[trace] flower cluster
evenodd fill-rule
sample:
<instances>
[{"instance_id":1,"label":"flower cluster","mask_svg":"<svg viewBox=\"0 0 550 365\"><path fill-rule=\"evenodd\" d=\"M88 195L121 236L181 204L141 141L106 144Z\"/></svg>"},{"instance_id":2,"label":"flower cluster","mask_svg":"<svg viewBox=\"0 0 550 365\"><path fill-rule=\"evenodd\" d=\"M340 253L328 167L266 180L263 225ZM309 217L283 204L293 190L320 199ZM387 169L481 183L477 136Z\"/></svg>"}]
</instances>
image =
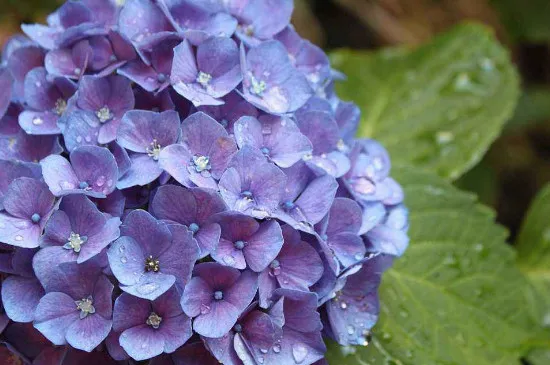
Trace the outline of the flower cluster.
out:
<instances>
[{"instance_id":1,"label":"flower cluster","mask_svg":"<svg viewBox=\"0 0 550 365\"><path fill-rule=\"evenodd\" d=\"M331 68L325 52L299 36L290 24L293 0L69 0L47 18L47 24L23 25L24 35L12 37L3 50L0 73L0 211L1 330L5 342L24 359L39 364L92 364L151 359L149 364L322 364L326 350L323 335L346 345L366 345L379 311L378 290L382 274L407 247L408 216L399 184L390 177L390 159L385 149L375 140L354 140L359 118L359 108L336 97L332 83L341 76Z\"/></svg>"}]
</instances>

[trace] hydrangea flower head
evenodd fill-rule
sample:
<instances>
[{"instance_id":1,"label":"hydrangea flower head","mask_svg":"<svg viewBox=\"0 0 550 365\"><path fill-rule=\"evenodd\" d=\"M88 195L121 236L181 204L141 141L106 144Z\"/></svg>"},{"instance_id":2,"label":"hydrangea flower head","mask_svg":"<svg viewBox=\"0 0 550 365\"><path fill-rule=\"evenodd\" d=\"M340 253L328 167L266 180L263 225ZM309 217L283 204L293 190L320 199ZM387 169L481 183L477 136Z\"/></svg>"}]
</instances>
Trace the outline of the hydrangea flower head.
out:
<instances>
[{"instance_id":1,"label":"hydrangea flower head","mask_svg":"<svg viewBox=\"0 0 550 365\"><path fill-rule=\"evenodd\" d=\"M10 349L34 364L118 363L149 360L149 364L310 365L326 364L324 336L346 345L365 346L379 313L378 289L385 270L408 248L408 213L400 185L392 178L390 156L378 141L354 138L360 118L359 107L339 99L332 86L337 76L324 52L296 32L290 23L293 0L68 0L42 24L23 24L24 34L7 41L0 65L0 264L1 280L0 330Z\"/></svg>"}]
</instances>

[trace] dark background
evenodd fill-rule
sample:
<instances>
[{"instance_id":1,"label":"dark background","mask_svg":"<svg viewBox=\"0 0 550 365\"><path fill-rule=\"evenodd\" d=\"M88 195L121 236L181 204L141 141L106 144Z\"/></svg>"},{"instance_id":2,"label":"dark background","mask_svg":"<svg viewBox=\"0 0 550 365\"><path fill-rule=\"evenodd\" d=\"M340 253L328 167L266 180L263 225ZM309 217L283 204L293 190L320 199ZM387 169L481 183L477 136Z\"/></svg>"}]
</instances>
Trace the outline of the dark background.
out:
<instances>
[{"instance_id":1,"label":"dark background","mask_svg":"<svg viewBox=\"0 0 550 365\"><path fill-rule=\"evenodd\" d=\"M328 51L342 47L373 50L383 47L400 45L413 46L426 41L456 24L468 20L479 21L491 27L504 45L509 48L522 76L523 95L514 117L508 124L503 134L492 147L482 162L456 184L462 188L476 192L482 201L494 207L498 213L498 220L509 228L513 238L533 197L540 188L550 180L550 54L549 50L550 34L550 1L545 0L295 0L296 10L293 22L300 33ZM60 4L55 0L0 0L0 44L4 43L9 36L18 31L20 22L42 22L47 14Z\"/></svg>"}]
</instances>

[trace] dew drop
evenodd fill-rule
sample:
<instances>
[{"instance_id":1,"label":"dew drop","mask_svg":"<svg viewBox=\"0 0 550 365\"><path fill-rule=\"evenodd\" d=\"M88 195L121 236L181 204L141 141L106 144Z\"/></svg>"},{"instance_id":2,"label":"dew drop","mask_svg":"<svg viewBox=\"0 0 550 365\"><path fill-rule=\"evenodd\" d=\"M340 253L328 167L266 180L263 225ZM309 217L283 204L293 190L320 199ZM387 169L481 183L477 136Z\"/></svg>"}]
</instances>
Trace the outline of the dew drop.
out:
<instances>
[{"instance_id":1,"label":"dew drop","mask_svg":"<svg viewBox=\"0 0 550 365\"><path fill-rule=\"evenodd\" d=\"M35 117L34 119L33 117L32 124L37 126L39 125L42 125L44 123L43 119L42 119L39 117Z\"/></svg>"},{"instance_id":2,"label":"dew drop","mask_svg":"<svg viewBox=\"0 0 550 365\"><path fill-rule=\"evenodd\" d=\"M91 142L91 137L90 136L86 136L85 139L86 142Z\"/></svg>"},{"instance_id":3,"label":"dew drop","mask_svg":"<svg viewBox=\"0 0 550 365\"><path fill-rule=\"evenodd\" d=\"M100 175L96 181L96 185L99 187L101 187L105 184L106 180L106 177L102 175L101 177Z\"/></svg>"},{"instance_id":4,"label":"dew drop","mask_svg":"<svg viewBox=\"0 0 550 365\"><path fill-rule=\"evenodd\" d=\"M147 345L145 342L141 344L141 348L144 349L148 346Z\"/></svg>"},{"instance_id":5,"label":"dew drop","mask_svg":"<svg viewBox=\"0 0 550 365\"><path fill-rule=\"evenodd\" d=\"M441 145L450 143L451 142L454 140L454 135L452 132L448 131L440 131L436 133L436 142Z\"/></svg>"},{"instance_id":6,"label":"dew drop","mask_svg":"<svg viewBox=\"0 0 550 365\"><path fill-rule=\"evenodd\" d=\"M347 332L350 336L351 335L355 334L355 327L350 325L349 325L347 327Z\"/></svg>"},{"instance_id":7,"label":"dew drop","mask_svg":"<svg viewBox=\"0 0 550 365\"><path fill-rule=\"evenodd\" d=\"M158 289L158 285L154 283L148 283L141 286L137 288L138 293L145 295L151 294L153 292Z\"/></svg>"},{"instance_id":8,"label":"dew drop","mask_svg":"<svg viewBox=\"0 0 550 365\"><path fill-rule=\"evenodd\" d=\"M347 309L348 307L347 303L345 302L341 302L340 304L340 308L343 310Z\"/></svg>"},{"instance_id":9,"label":"dew drop","mask_svg":"<svg viewBox=\"0 0 550 365\"><path fill-rule=\"evenodd\" d=\"M76 142L79 143L81 143L83 139L82 136L77 136L76 138Z\"/></svg>"},{"instance_id":10,"label":"dew drop","mask_svg":"<svg viewBox=\"0 0 550 365\"><path fill-rule=\"evenodd\" d=\"M304 361L308 354L308 350L307 349L303 344L298 343L293 345L292 346L292 353L294 360L297 364L301 364Z\"/></svg>"},{"instance_id":11,"label":"dew drop","mask_svg":"<svg viewBox=\"0 0 550 365\"><path fill-rule=\"evenodd\" d=\"M261 348L260 351L261 353L266 354L267 354L268 350L266 349Z\"/></svg>"},{"instance_id":12,"label":"dew drop","mask_svg":"<svg viewBox=\"0 0 550 365\"><path fill-rule=\"evenodd\" d=\"M278 353L277 354L281 352L281 345L277 344L275 345L274 345L272 349L274 353Z\"/></svg>"},{"instance_id":13,"label":"dew drop","mask_svg":"<svg viewBox=\"0 0 550 365\"><path fill-rule=\"evenodd\" d=\"M19 235L16 235L15 237L15 241L21 241L23 240L23 236Z\"/></svg>"},{"instance_id":14,"label":"dew drop","mask_svg":"<svg viewBox=\"0 0 550 365\"><path fill-rule=\"evenodd\" d=\"M121 263L125 264L126 262L127 264L127 258L124 256L120 258Z\"/></svg>"},{"instance_id":15,"label":"dew drop","mask_svg":"<svg viewBox=\"0 0 550 365\"><path fill-rule=\"evenodd\" d=\"M210 313L211 309L210 306L209 306L205 304L201 304L200 311L200 313L204 315L205 314L206 314Z\"/></svg>"},{"instance_id":16,"label":"dew drop","mask_svg":"<svg viewBox=\"0 0 550 365\"><path fill-rule=\"evenodd\" d=\"M231 266L235 264L235 260L233 256L228 255L224 257L223 260L227 265Z\"/></svg>"}]
</instances>

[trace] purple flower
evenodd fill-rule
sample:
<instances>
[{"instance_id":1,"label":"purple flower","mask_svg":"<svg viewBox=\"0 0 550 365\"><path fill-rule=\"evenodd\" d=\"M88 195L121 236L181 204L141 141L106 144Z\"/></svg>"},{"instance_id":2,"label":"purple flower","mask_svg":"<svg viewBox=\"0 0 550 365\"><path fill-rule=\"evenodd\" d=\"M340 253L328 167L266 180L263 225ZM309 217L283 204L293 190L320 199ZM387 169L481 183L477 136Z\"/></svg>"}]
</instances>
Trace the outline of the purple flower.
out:
<instances>
[{"instance_id":1,"label":"purple flower","mask_svg":"<svg viewBox=\"0 0 550 365\"><path fill-rule=\"evenodd\" d=\"M287 27L274 38L279 41L285 46L291 58L293 65L306 76L313 90L319 93L323 90L327 83L331 82L331 71L329 59L322 49L308 41L301 38L292 27Z\"/></svg>"},{"instance_id":2,"label":"purple flower","mask_svg":"<svg viewBox=\"0 0 550 365\"><path fill-rule=\"evenodd\" d=\"M257 107L269 113L276 114L282 114L294 112L306 103L313 93L306 78L294 68L290 61L287 51L282 44L276 41L267 41L252 49L245 55L244 47L241 45L241 65L243 77L243 95L246 100Z\"/></svg>"},{"instance_id":3,"label":"purple flower","mask_svg":"<svg viewBox=\"0 0 550 365\"><path fill-rule=\"evenodd\" d=\"M378 319L379 309L379 305L378 288L380 284L381 276L391 265L393 260L390 256L382 255L378 255L366 261L358 272L343 279L343 287L335 293L333 299L326 303L327 314L330 326L331 333L336 341L343 345L357 345L364 346L368 345L367 339L370 334L370 331Z\"/></svg>"},{"instance_id":4,"label":"purple flower","mask_svg":"<svg viewBox=\"0 0 550 365\"><path fill-rule=\"evenodd\" d=\"M233 127L235 122L243 116L258 117L259 113L258 109L246 101L238 92L234 91L223 98L224 104L217 106L202 106L197 109L207 114L216 120L231 134L233 133Z\"/></svg>"},{"instance_id":5,"label":"purple flower","mask_svg":"<svg viewBox=\"0 0 550 365\"><path fill-rule=\"evenodd\" d=\"M130 151L131 166L127 172L122 176L117 184L118 189L122 189L138 185L142 186L152 182L162 174L162 164L159 160L164 148L177 142L180 138L181 132L179 116L175 111L168 111L161 113L134 110L127 112L124 116L119 129L117 141L122 147Z\"/></svg>"},{"instance_id":6,"label":"purple flower","mask_svg":"<svg viewBox=\"0 0 550 365\"><path fill-rule=\"evenodd\" d=\"M238 27L236 33L240 40L250 45L256 45L264 41L271 39L288 25L293 11L293 0L287 0L275 1L269 0L229 0L224 2L228 11L239 21Z\"/></svg>"},{"instance_id":7,"label":"purple flower","mask_svg":"<svg viewBox=\"0 0 550 365\"><path fill-rule=\"evenodd\" d=\"M322 276L324 268L321 259L315 249L308 243L302 240L299 232L293 229L286 224L282 229L284 240L284 244L280 252L277 256L259 276L259 287L260 307L267 308L272 304L271 299L275 290L280 287L281 288L299 290L307 292L311 286L317 282Z\"/></svg>"},{"instance_id":8,"label":"purple flower","mask_svg":"<svg viewBox=\"0 0 550 365\"><path fill-rule=\"evenodd\" d=\"M92 197L103 198L113 192L115 188L115 184L118 178L118 169L115 158L106 148L94 146L84 146L74 149L70 154L70 162L61 156L55 155L51 155L41 161L42 168L44 179L50 190L56 196L62 196L70 194L84 194Z\"/></svg>"},{"instance_id":9,"label":"purple flower","mask_svg":"<svg viewBox=\"0 0 550 365\"><path fill-rule=\"evenodd\" d=\"M358 235L362 222L362 212L360 206L352 200L347 198L336 198L333 203L327 216L315 226L319 241L329 263L335 272L338 273L344 268L346 268L358 262L364 258L366 251L365 245L362 240Z\"/></svg>"},{"instance_id":10,"label":"purple flower","mask_svg":"<svg viewBox=\"0 0 550 365\"><path fill-rule=\"evenodd\" d=\"M284 173L272 163L268 162L262 152L249 146L245 146L234 156L225 173L221 177L219 185L221 194L227 205L233 210L243 212L259 218L264 218L272 213L278 205L281 199L286 182L286 177Z\"/></svg>"},{"instance_id":11,"label":"purple flower","mask_svg":"<svg viewBox=\"0 0 550 365\"><path fill-rule=\"evenodd\" d=\"M369 252L379 252L394 256L402 256L409 244L409 239L407 234L408 226L408 210L402 205L389 208L384 221L372 228L365 234L367 250Z\"/></svg>"},{"instance_id":12,"label":"purple flower","mask_svg":"<svg viewBox=\"0 0 550 365\"><path fill-rule=\"evenodd\" d=\"M202 112L196 112L182 122L182 143L169 146L161 151L159 158L159 165L181 184L187 187L197 186L214 189L218 188L217 180L221 178L222 173L226 170L228 163L235 153L237 149L235 142L230 138L223 126Z\"/></svg>"},{"instance_id":13,"label":"purple flower","mask_svg":"<svg viewBox=\"0 0 550 365\"><path fill-rule=\"evenodd\" d=\"M192 335L191 321L183 312L179 303L180 295L176 288L172 288L154 300L148 300L135 297L126 293L121 294L115 302L113 320L113 329L120 333L120 345L133 359L138 361L148 359L164 353L172 353L184 344Z\"/></svg>"},{"instance_id":14,"label":"purple flower","mask_svg":"<svg viewBox=\"0 0 550 365\"><path fill-rule=\"evenodd\" d=\"M148 0L127 0L124 5L120 13L118 24L120 29L121 34L131 41L139 52L141 57L145 57L142 51L146 49L148 45L160 38L161 39L173 33L174 29L159 7L154 1Z\"/></svg>"},{"instance_id":15,"label":"purple flower","mask_svg":"<svg viewBox=\"0 0 550 365\"><path fill-rule=\"evenodd\" d=\"M228 14L224 13L222 5L219 1L187 0L160 0L159 5L163 10L167 17L178 32L193 44L197 45L214 36L230 37L234 33L237 26L237 21Z\"/></svg>"},{"instance_id":16,"label":"purple flower","mask_svg":"<svg viewBox=\"0 0 550 365\"><path fill-rule=\"evenodd\" d=\"M341 177L350 169L350 163L348 158L342 151L345 147L342 140L340 138L338 125L332 115L324 111L313 110L297 114L297 123L300 129L309 139L313 146L313 153L306 160L310 167L320 174L327 173L335 177Z\"/></svg>"},{"instance_id":17,"label":"purple flower","mask_svg":"<svg viewBox=\"0 0 550 365\"><path fill-rule=\"evenodd\" d=\"M196 240L200 249L199 258L204 258L216 248L220 239L221 229L219 224L213 221L212 217L216 214L225 211L227 208L224 202L216 191L208 189L198 188L185 189L185 188L173 185L167 185L159 187L150 205L150 209L153 215L159 219L169 222L182 224L188 227Z\"/></svg>"},{"instance_id":18,"label":"purple flower","mask_svg":"<svg viewBox=\"0 0 550 365\"><path fill-rule=\"evenodd\" d=\"M221 237L219 243L216 248L212 253L212 257L221 264L243 270L247 267L256 272L261 272L273 261L281 249L283 242L283 235L279 224L274 220L258 223L254 218L238 213L232 212L228 212L217 215L216 220L221 225Z\"/></svg>"},{"instance_id":19,"label":"purple flower","mask_svg":"<svg viewBox=\"0 0 550 365\"><path fill-rule=\"evenodd\" d=\"M12 99L18 101L24 101L24 82L27 74L34 68L44 66L45 51L30 42L25 42L13 48L6 56L6 67L13 78L13 82Z\"/></svg>"},{"instance_id":20,"label":"purple flower","mask_svg":"<svg viewBox=\"0 0 550 365\"><path fill-rule=\"evenodd\" d=\"M3 280L1 288L1 294L3 306L6 314L10 319L16 322L28 323L33 321L36 307L39 301L45 294L44 289L34 274L32 266L33 255L37 251L33 249L16 248L6 257L2 257L2 261L9 265L9 267L2 267L0 270L5 273L10 273L11 275Z\"/></svg>"},{"instance_id":21,"label":"purple flower","mask_svg":"<svg viewBox=\"0 0 550 365\"><path fill-rule=\"evenodd\" d=\"M239 51L235 42L229 38L219 37L214 37L203 43L197 47L196 54L187 39L174 49L174 60L171 73L171 83L176 91L190 101L197 107L203 105L219 105L224 103L220 98L231 92L242 80L239 59Z\"/></svg>"},{"instance_id":22,"label":"purple flower","mask_svg":"<svg viewBox=\"0 0 550 365\"><path fill-rule=\"evenodd\" d=\"M76 86L69 80L62 78L51 78L43 67L39 67L34 69L27 74L24 85L25 101L31 109L23 111L19 116L19 124L27 133L40 135L59 134L60 130L57 125L57 121L65 112L67 108L67 102L76 90Z\"/></svg>"},{"instance_id":23,"label":"purple flower","mask_svg":"<svg viewBox=\"0 0 550 365\"><path fill-rule=\"evenodd\" d=\"M41 299L36 309L34 325L46 338L56 345L61 345L68 343L74 348L90 352L106 338L112 327L112 296L113 286L107 278L101 274L101 268L94 263L79 264L75 263L63 263L57 266L51 266L51 262L39 264L45 270L36 270L39 279L46 291L46 295Z\"/></svg>"},{"instance_id":24,"label":"purple flower","mask_svg":"<svg viewBox=\"0 0 550 365\"><path fill-rule=\"evenodd\" d=\"M0 118L2 118L6 113L11 102L13 82L14 82L13 77L8 69L2 67L0 70L0 89L4 91L2 93L0 96Z\"/></svg>"},{"instance_id":25,"label":"purple flower","mask_svg":"<svg viewBox=\"0 0 550 365\"><path fill-rule=\"evenodd\" d=\"M312 226L318 223L328 212L336 194L338 183L332 176L328 175L317 176L305 163L300 162L285 170L287 178L287 183L279 207L272 215L295 228L312 234Z\"/></svg>"},{"instance_id":26,"label":"purple flower","mask_svg":"<svg viewBox=\"0 0 550 365\"><path fill-rule=\"evenodd\" d=\"M118 217L108 219L85 195L68 195L63 198L58 210L52 215L45 227L45 232L40 241L42 248L37 255L40 257L44 256L45 261L51 261L60 260L64 262L69 261L85 262L97 255L112 242L118 238L120 233L119 228L121 223Z\"/></svg>"},{"instance_id":27,"label":"purple flower","mask_svg":"<svg viewBox=\"0 0 550 365\"><path fill-rule=\"evenodd\" d=\"M12 160L0 160L0 211L4 209L3 200L6 193L11 183L16 179L20 177L27 177L31 178L40 179L41 175L41 170L39 164L21 162Z\"/></svg>"},{"instance_id":28,"label":"purple flower","mask_svg":"<svg viewBox=\"0 0 550 365\"><path fill-rule=\"evenodd\" d=\"M280 340L282 335L282 330L270 315L261 311L256 308L256 303L253 303L242 315L229 333L225 336L221 338L203 338L208 348L220 363L231 365L237 365L242 363L241 360L248 364L263 364L265 353L273 349L278 352Z\"/></svg>"},{"instance_id":29,"label":"purple flower","mask_svg":"<svg viewBox=\"0 0 550 365\"><path fill-rule=\"evenodd\" d=\"M117 71L121 75L136 83L144 89L150 92L160 92L170 86L170 78L174 56L174 48L182 41L178 36L172 35L164 39L156 40L150 47L150 51L148 51L146 56L142 56L142 58L147 58L147 62L137 59L129 62Z\"/></svg>"},{"instance_id":30,"label":"purple flower","mask_svg":"<svg viewBox=\"0 0 550 365\"><path fill-rule=\"evenodd\" d=\"M271 308L269 313L277 324L282 327L282 337L277 345L264 355L264 365L281 365L312 364L323 358L326 348L321 335L322 326L319 314L317 311L317 297L315 294L306 292L286 289L278 289L274 294L274 304Z\"/></svg>"},{"instance_id":31,"label":"purple flower","mask_svg":"<svg viewBox=\"0 0 550 365\"><path fill-rule=\"evenodd\" d=\"M303 135L295 124L290 118L265 115L258 119L251 117L242 117L235 123L234 128L235 138L239 147L242 148L246 145L259 149L268 159L282 168L287 168L293 165L307 155L312 153L312 147L311 143L307 137Z\"/></svg>"},{"instance_id":32,"label":"purple flower","mask_svg":"<svg viewBox=\"0 0 550 365\"><path fill-rule=\"evenodd\" d=\"M182 225L169 225L152 217L149 213L141 210L134 210L126 217L121 228L121 237L111 245L107 253L111 270L121 285L121 289L130 294L145 299L154 300L171 288L175 283L178 288L184 287L190 279L193 266L198 257L199 251L198 246L190 231Z\"/></svg>"},{"instance_id":33,"label":"purple flower","mask_svg":"<svg viewBox=\"0 0 550 365\"><path fill-rule=\"evenodd\" d=\"M8 137L0 138L0 159L10 160L11 159L27 162L38 162L44 158L55 155L60 154L63 150L59 142L57 136L36 136L27 134L23 130L19 130L16 135Z\"/></svg>"},{"instance_id":34,"label":"purple flower","mask_svg":"<svg viewBox=\"0 0 550 365\"><path fill-rule=\"evenodd\" d=\"M193 330L202 336L213 338L219 338L227 334L236 323L239 317L255 296L258 288L257 275L249 271L239 272L239 270L215 263L203 263L195 266L194 276L184 289L181 304L184 311L189 317L194 318Z\"/></svg>"},{"instance_id":35,"label":"purple flower","mask_svg":"<svg viewBox=\"0 0 550 365\"><path fill-rule=\"evenodd\" d=\"M96 138L99 143L103 144L111 142L116 139L122 116L134 107L134 95L130 85L130 81L120 76L115 75L103 78L88 76L83 77L79 84L79 88L76 96L75 103L79 109L94 113L101 126L98 131L99 133ZM76 136L76 142L79 143L78 136Z\"/></svg>"},{"instance_id":36,"label":"purple flower","mask_svg":"<svg viewBox=\"0 0 550 365\"><path fill-rule=\"evenodd\" d=\"M34 179L26 177L20 177L11 182L4 196L3 203L5 212L0 213L0 241L15 246L29 248L33 248L38 247L40 236L45 225L53 211L55 198L50 192L44 183Z\"/></svg>"}]
</instances>

